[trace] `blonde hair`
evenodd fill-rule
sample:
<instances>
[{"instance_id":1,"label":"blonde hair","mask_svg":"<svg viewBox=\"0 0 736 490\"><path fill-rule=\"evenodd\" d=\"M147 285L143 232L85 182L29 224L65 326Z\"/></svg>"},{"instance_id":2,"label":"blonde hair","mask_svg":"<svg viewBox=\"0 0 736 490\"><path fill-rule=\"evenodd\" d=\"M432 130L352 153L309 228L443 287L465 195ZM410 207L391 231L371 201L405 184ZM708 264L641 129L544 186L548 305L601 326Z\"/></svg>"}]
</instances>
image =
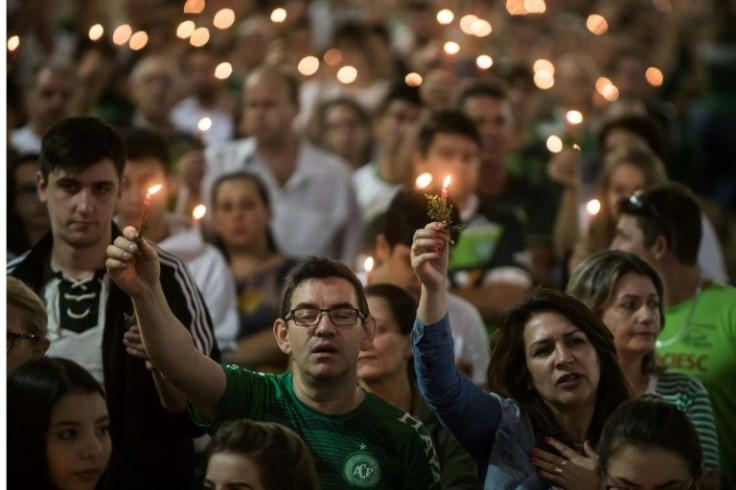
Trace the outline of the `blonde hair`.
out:
<instances>
[{"instance_id":1,"label":"blonde hair","mask_svg":"<svg viewBox=\"0 0 736 490\"><path fill-rule=\"evenodd\" d=\"M7 304L15 307L19 309L23 312L23 323L28 332L45 338L47 335L47 325L48 319L45 305L38 295L21 281L13 276L7 276Z\"/></svg>"}]
</instances>

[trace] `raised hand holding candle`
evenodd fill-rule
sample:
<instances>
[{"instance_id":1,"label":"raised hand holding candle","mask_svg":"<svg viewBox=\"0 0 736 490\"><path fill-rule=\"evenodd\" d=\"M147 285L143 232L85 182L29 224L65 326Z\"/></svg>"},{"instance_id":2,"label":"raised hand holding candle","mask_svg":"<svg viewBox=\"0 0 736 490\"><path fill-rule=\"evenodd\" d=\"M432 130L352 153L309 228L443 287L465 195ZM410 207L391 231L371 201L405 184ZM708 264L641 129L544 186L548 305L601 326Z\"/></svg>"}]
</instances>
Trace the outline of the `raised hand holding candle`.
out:
<instances>
[{"instance_id":1,"label":"raised hand holding candle","mask_svg":"<svg viewBox=\"0 0 736 490\"><path fill-rule=\"evenodd\" d=\"M430 219L445 223L447 232L454 231L460 231L466 227L461 224L452 224L452 213L453 205L447 203L448 192L448 188L451 181L451 176L447 175L444 180L440 191L440 195L432 194L424 194L427 200L428 206L427 214ZM417 185L419 188L420 180L425 174L422 174L417 180ZM427 183L431 182L431 175Z\"/></svg>"}]
</instances>

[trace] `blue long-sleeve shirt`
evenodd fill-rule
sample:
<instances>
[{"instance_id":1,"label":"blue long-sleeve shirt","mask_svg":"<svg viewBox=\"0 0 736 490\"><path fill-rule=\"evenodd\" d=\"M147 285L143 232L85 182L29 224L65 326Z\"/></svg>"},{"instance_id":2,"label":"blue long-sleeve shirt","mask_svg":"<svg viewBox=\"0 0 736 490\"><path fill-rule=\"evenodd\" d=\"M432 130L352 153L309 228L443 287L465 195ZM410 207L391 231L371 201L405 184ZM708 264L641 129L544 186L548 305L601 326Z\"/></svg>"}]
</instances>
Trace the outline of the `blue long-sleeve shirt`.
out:
<instances>
[{"instance_id":1,"label":"blue long-sleeve shirt","mask_svg":"<svg viewBox=\"0 0 736 490\"><path fill-rule=\"evenodd\" d=\"M440 420L473 457L480 470L485 489L514 489L533 490L550 488L550 483L539 478L530 458L530 449L535 446L543 446L530 421L515 401L501 397L494 393L486 393L459 371L454 363L453 344L448 317L446 316L437 323L426 327L417 317L412 334L413 354L419 389L424 399Z\"/></svg>"}]
</instances>

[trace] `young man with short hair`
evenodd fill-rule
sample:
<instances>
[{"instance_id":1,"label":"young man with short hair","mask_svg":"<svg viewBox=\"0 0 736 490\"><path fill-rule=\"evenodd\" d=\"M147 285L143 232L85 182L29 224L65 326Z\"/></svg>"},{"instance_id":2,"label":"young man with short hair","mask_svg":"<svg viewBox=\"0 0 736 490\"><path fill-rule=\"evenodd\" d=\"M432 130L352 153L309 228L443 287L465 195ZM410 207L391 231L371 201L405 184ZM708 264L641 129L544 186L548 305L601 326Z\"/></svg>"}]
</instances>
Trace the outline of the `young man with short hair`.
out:
<instances>
[{"instance_id":1,"label":"young man with short hair","mask_svg":"<svg viewBox=\"0 0 736 490\"><path fill-rule=\"evenodd\" d=\"M697 266L697 259L702 230L700 209L692 192L682 184L668 183L638 192L621 202L621 215L611 248L635 253L650 262L661 274L665 287L665 327L659 337L656 349L658 360L669 369L690 374L701 380L709 391L719 439L722 483L722 488L732 488L736 481L736 472L732 463L736 460L736 419L733 414L736 403L736 288L710 281L703 276Z\"/></svg>"},{"instance_id":2,"label":"young man with short hair","mask_svg":"<svg viewBox=\"0 0 736 490\"><path fill-rule=\"evenodd\" d=\"M280 423L293 429L307 442L313 454L323 488L400 488L437 489L440 471L431 437L422 423L357 386L357 363L359 351L370 346L376 327L375 319L369 313L363 288L354 273L346 265L324 258L306 257L292 270L285 283L281 317L274 322L273 331L281 350L292 358L293 371L280 375L256 373L233 365L221 366L194 349L185 330L171 313L158 280L158 256L146 240L137 245L138 232L129 226L108 250L107 268L117 284L133 297L146 350L154 363L189 400L192 417L210 432L215 431L226 420L242 418Z\"/></svg>"},{"instance_id":3,"label":"young man with short hair","mask_svg":"<svg viewBox=\"0 0 736 490\"><path fill-rule=\"evenodd\" d=\"M117 132L100 120L89 117L68 118L53 126L42 138L41 169L36 178L38 192L50 211L51 231L30 250L8 264L8 274L18 277L46 301L48 314L48 328L51 346L47 354L73 360L83 366L105 387L110 417L110 432L114 449L108 471L111 487L117 489L175 488L191 488L193 477L192 438L197 432L185 415L164 412L156 388L158 371L149 372L143 361L128 354L122 340L135 313L130 298L112 282L104 267L107 247L120 232L112 220L120 195L120 183L126 156L123 140ZM192 348L208 355L218 356L208 312L183 263L166 252L160 251L160 274L167 301L176 309L172 316L183 325L182 330Z\"/></svg>"},{"instance_id":4,"label":"young man with short hair","mask_svg":"<svg viewBox=\"0 0 736 490\"><path fill-rule=\"evenodd\" d=\"M481 138L475 125L465 114L458 111L441 111L433 114L420 128L415 149L415 172L419 174L427 172L431 174L437 189L448 174L452 177L447 194L457 206L463 223L467 226L454 246L449 267L449 279L452 292L469 301L478 309L487 324L493 324L512 306L522 299L532 285L522 225L511 211L501 206L482 202L476 192L479 178Z\"/></svg>"}]
</instances>

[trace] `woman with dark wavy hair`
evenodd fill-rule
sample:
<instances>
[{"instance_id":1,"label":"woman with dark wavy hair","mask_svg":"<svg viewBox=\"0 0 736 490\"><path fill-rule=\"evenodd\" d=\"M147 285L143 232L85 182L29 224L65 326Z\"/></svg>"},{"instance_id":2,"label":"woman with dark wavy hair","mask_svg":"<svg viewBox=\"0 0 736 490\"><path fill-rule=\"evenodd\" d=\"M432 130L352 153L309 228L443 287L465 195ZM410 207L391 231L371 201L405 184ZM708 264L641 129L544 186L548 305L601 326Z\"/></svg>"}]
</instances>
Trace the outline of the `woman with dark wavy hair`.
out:
<instances>
[{"instance_id":1,"label":"woman with dark wavy hair","mask_svg":"<svg viewBox=\"0 0 736 490\"><path fill-rule=\"evenodd\" d=\"M598 442L605 420L619 405L630 397L629 385L618 364L612 335L598 317L576 299L556 291L543 289L532 292L528 298L505 314L493 344L488 373L490 393L484 392L458 371L454 364L452 342L446 304L446 286L449 243L444 224L435 222L415 232L411 256L412 266L422 282L420 301L413 333L413 347L416 372L421 393L432 409L474 458L479 467L487 489L528 489L547 488L553 484L566 489L597 488L599 483L595 470L595 457L592 447Z\"/></svg>"}]
</instances>

